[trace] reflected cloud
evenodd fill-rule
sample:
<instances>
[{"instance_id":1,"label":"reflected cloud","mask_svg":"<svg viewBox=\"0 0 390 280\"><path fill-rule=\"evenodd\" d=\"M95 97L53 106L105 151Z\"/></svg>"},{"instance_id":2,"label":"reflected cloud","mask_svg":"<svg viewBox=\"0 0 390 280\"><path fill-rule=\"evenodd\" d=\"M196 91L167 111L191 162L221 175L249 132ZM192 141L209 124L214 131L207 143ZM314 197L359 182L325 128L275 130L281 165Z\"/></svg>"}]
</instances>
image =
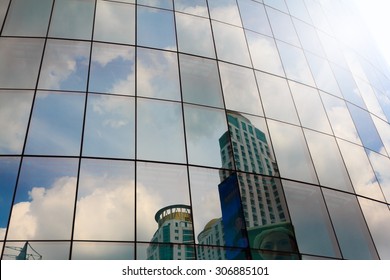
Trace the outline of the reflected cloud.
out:
<instances>
[{"instance_id":1,"label":"reflected cloud","mask_svg":"<svg viewBox=\"0 0 390 280\"><path fill-rule=\"evenodd\" d=\"M209 0L208 3L210 11L210 16L212 19L228 23L239 26L241 26L240 14L239 13L236 1L234 0Z\"/></svg>"}]
</instances>

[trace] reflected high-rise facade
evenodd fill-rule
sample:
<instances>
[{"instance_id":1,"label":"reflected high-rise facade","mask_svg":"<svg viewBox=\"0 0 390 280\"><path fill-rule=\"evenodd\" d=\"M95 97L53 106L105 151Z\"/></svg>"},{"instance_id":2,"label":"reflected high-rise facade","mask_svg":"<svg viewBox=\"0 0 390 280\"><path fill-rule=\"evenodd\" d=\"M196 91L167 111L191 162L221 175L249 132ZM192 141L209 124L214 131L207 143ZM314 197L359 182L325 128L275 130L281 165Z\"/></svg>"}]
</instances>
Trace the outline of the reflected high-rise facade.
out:
<instances>
[{"instance_id":1,"label":"reflected high-rise facade","mask_svg":"<svg viewBox=\"0 0 390 280\"><path fill-rule=\"evenodd\" d=\"M34 257L45 259L390 259L390 71L362 23L352 0L159 0L0 0L0 246L2 260ZM156 220L156 213L163 215Z\"/></svg>"}]
</instances>

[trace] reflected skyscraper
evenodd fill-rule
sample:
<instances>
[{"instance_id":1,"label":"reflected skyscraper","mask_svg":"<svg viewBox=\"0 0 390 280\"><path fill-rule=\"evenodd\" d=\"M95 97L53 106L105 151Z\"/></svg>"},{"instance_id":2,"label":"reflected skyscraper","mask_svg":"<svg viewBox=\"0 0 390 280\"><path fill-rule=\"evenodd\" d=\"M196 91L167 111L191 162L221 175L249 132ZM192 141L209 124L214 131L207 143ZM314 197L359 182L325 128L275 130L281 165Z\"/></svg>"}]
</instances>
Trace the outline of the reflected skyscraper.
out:
<instances>
[{"instance_id":1,"label":"reflected skyscraper","mask_svg":"<svg viewBox=\"0 0 390 280\"><path fill-rule=\"evenodd\" d=\"M390 259L390 71L366 29L353 0L195 0L0 0L0 247L2 260L16 255L11 248L22 248L28 243L45 259L262 259L282 258L323 259ZM169 211L187 213L181 216L167 215Z\"/></svg>"}]
</instances>

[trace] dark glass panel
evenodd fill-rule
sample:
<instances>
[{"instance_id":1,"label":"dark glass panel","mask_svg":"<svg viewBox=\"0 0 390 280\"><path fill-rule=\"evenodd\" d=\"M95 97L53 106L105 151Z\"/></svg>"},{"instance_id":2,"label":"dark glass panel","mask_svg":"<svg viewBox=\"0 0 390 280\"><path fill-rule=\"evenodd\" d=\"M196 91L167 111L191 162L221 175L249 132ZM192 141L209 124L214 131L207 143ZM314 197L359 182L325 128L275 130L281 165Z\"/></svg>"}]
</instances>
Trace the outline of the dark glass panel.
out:
<instances>
[{"instance_id":1,"label":"dark glass panel","mask_svg":"<svg viewBox=\"0 0 390 280\"><path fill-rule=\"evenodd\" d=\"M26 242L6 242L3 257L4 260L65 260L69 260L70 250L70 242L43 242L30 241Z\"/></svg>"}]
</instances>

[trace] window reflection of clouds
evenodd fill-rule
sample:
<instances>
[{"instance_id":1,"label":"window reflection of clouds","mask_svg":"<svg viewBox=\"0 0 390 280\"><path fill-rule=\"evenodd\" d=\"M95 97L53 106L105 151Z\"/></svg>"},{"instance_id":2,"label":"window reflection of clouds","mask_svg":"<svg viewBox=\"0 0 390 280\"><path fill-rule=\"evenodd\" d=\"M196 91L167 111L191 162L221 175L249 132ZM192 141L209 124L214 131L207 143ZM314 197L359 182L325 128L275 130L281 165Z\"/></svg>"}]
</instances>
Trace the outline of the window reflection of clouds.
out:
<instances>
[{"instance_id":1,"label":"window reflection of clouds","mask_svg":"<svg viewBox=\"0 0 390 280\"><path fill-rule=\"evenodd\" d=\"M239 0L238 2L243 23L244 28L250 30L260 33L265 35L272 36L272 32L269 23L263 4L254 1L248 0Z\"/></svg>"},{"instance_id":2,"label":"window reflection of clouds","mask_svg":"<svg viewBox=\"0 0 390 280\"><path fill-rule=\"evenodd\" d=\"M72 259L77 260L133 260L135 257L134 244L127 244L122 242L118 243L110 242L73 242L72 251Z\"/></svg>"},{"instance_id":3,"label":"window reflection of clouds","mask_svg":"<svg viewBox=\"0 0 390 280\"><path fill-rule=\"evenodd\" d=\"M298 37L296 33L290 16L286 14L271 8L266 7L266 9L270 22L273 33L276 39L278 39L295 46L300 47L300 43Z\"/></svg>"},{"instance_id":4,"label":"window reflection of clouds","mask_svg":"<svg viewBox=\"0 0 390 280\"><path fill-rule=\"evenodd\" d=\"M303 48L318 55L322 57L326 55L325 54L318 38L316 30L312 26L294 18L293 17L293 22Z\"/></svg>"},{"instance_id":5,"label":"window reflection of clouds","mask_svg":"<svg viewBox=\"0 0 390 280\"><path fill-rule=\"evenodd\" d=\"M210 13L210 18L216 20L238 26L241 26L241 21L239 12L236 1L234 0L208 0L209 9Z\"/></svg>"},{"instance_id":6,"label":"window reflection of clouds","mask_svg":"<svg viewBox=\"0 0 390 280\"><path fill-rule=\"evenodd\" d=\"M389 158L368 150L366 150L367 156L368 154L369 159L374 171L379 184L387 202L389 202L390 200L390 173L387 171L390 170L390 160Z\"/></svg>"},{"instance_id":7,"label":"window reflection of clouds","mask_svg":"<svg viewBox=\"0 0 390 280\"><path fill-rule=\"evenodd\" d=\"M137 0L137 4L139 5L143 5L157 7L159 8L170 9L172 10L173 5L172 1L174 0Z\"/></svg>"}]
</instances>

